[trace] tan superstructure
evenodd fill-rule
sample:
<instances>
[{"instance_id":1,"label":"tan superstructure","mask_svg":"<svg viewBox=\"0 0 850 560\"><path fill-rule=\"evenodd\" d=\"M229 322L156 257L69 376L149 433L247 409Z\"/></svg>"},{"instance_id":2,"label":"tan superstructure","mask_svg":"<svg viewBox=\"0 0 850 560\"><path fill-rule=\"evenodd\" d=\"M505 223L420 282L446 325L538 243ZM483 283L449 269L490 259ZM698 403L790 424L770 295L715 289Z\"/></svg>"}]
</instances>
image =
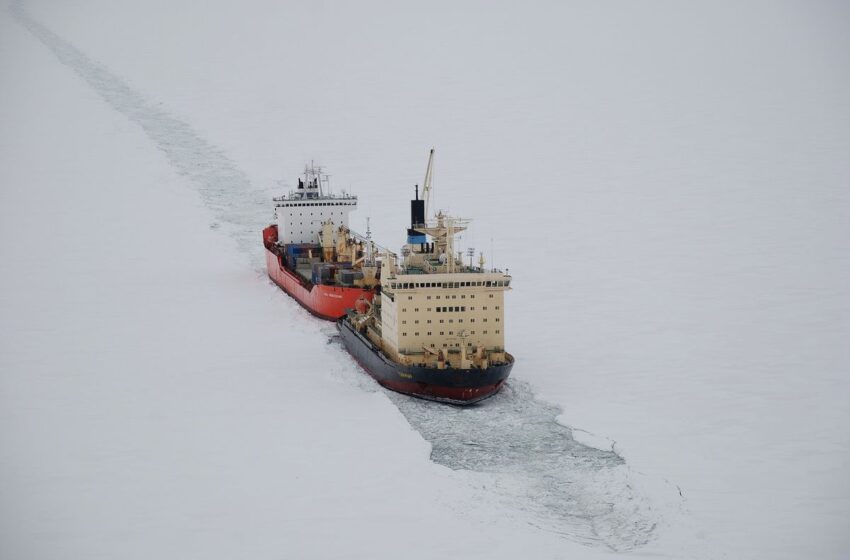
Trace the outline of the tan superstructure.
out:
<instances>
[{"instance_id":1,"label":"tan superstructure","mask_svg":"<svg viewBox=\"0 0 850 560\"><path fill-rule=\"evenodd\" d=\"M379 279L380 285L371 302L362 297L337 325L341 341L363 367L383 386L398 392L422 398L463 405L475 403L496 394L506 381L514 365L514 359L505 349L505 292L511 289L511 277L502 271L485 267L484 255L479 254L477 265L473 265L474 249L467 249L468 265L463 262L463 251L455 252L455 235L464 230L469 221L455 218L440 212L426 220L433 163L432 149L421 199L417 185L415 199L411 200L411 219L406 242L398 256L386 250L381 251Z\"/></svg>"},{"instance_id":2,"label":"tan superstructure","mask_svg":"<svg viewBox=\"0 0 850 560\"><path fill-rule=\"evenodd\" d=\"M480 350L490 353L504 353L504 291L509 290L510 278L500 273L424 274L399 274L382 281L381 316L384 349L387 353L410 357L404 361L422 363L429 361L427 354L433 358L441 350L452 353L459 352L462 346L471 354Z\"/></svg>"},{"instance_id":3,"label":"tan superstructure","mask_svg":"<svg viewBox=\"0 0 850 560\"><path fill-rule=\"evenodd\" d=\"M460 257L448 258L453 245L453 235L462 230L452 218L439 214L435 225L415 229L432 235L434 243L408 244L403 248L404 260L399 264L395 255L387 253L382 260L380 297L376 299L371 321L367 328L368 337L391 359L407 365L462 368L481 367L505 361L505 330L504 293L510 289L511 276L497 270L484 268L483 256L479 258L479 266L464 265Z\"/></svg>"}]
</instances>

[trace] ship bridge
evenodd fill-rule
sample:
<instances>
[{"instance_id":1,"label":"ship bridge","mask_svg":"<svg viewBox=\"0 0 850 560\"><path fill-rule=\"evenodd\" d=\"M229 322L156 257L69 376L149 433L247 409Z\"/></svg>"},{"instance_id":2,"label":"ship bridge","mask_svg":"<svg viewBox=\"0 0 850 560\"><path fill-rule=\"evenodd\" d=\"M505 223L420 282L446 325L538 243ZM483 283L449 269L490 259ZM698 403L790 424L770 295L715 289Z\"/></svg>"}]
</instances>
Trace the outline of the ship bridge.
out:
<instances>
[{"instance_id":1,"label":"ship bridge","mask_svg":"<svg viewBox=\"0 0 850 560\"><path fill-rule=\"evenodd\" d=\"M304 178L299 178L297 188L284 196L274 198L275 208L275 221L278 226L279 244L320 244L319 236L324 223L331 222L335 228L342 226L349 229L349 215L357 206L357 197L344 193L337 195L324 192L328 185L329 175L323 174L322 167L311 164L305 167Z\"/></svg>"}]
</instances>

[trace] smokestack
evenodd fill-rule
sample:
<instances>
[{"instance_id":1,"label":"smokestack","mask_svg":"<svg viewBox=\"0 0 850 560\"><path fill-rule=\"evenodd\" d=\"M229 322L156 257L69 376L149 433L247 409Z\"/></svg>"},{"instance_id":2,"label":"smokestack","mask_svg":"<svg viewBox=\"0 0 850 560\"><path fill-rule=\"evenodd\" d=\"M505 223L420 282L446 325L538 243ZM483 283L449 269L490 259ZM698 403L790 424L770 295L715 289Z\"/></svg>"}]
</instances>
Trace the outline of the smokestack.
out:
<instances>
[{"instance_id":1,"label":"smokestack","mask_svg":"<svg viewBox=\"0 0 850 560\"><path fill-rule=\"evenodd\" d=\"M416 185L416 198L411 201L411 228L425 224L425 215L424 200L420 200L418 196L418 185Z\"/></svg>"}]
</instances>

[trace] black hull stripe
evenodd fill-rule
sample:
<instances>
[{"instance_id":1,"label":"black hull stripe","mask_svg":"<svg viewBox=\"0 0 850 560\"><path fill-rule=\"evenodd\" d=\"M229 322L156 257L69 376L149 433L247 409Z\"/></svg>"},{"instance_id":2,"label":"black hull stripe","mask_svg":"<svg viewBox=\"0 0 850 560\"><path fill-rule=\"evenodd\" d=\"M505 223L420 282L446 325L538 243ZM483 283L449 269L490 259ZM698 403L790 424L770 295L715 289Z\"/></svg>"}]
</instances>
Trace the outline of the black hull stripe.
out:
<instances>
[{"instance_id":1,"label":"black hull stripe","mask_svg":"<svg viewBox=\"0 0 850 560\"><path fill-rule=\"evenodd\" d=\"M428 368L416 366L404 366L391 361L361 335L354 330L346 319L342 319L336 323L341 339L347 350L366 371L382 385L392 390L424 398L458 404L470 404L491 396L497 392L510 374L514 362L482 369L469 369L465 370Z\"/></svg>"}]
</instances>

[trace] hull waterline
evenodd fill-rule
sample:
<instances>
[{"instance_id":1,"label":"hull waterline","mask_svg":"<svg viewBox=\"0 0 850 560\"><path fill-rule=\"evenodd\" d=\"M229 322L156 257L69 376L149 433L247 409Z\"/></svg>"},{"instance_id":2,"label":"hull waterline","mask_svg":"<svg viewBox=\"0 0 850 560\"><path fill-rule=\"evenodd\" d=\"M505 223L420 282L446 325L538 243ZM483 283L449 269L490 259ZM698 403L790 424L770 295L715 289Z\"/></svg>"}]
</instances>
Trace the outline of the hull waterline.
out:
<instances>
[{"instance_id":1,"label":"hull waterline","mask_svg":"<svg viewBox=\"0 0 850 560\"><path fill-rule=\"evenodd\" d=\"M487 368L463 369L442 369L401 365L390 360L367 339L355 331L347 320L343 319L336 323L342 341L347 350L355 359L379 384L393 391L425 399L459 405L467 405L479 402L494 395L499 391L510 374L513 364L512 360L505 364L491 366Z\"/></svg>"},{"instance_id":2,"label":"hull waterline","mask_svg":"<svg viewBox=\"0 0 850 560\"><path fill-rule=\"evenodd\" d=\"M371 301L372 291L367 289L352 287L344 287L325 285L309 285L298 276L284 267L279 256L266 249L266 257L268 273L271 280L309 312L318 317L327 320L335 321L345 315L347 309L353 308L356 301L362 296Z\"/></svg>"}]
</instances>

